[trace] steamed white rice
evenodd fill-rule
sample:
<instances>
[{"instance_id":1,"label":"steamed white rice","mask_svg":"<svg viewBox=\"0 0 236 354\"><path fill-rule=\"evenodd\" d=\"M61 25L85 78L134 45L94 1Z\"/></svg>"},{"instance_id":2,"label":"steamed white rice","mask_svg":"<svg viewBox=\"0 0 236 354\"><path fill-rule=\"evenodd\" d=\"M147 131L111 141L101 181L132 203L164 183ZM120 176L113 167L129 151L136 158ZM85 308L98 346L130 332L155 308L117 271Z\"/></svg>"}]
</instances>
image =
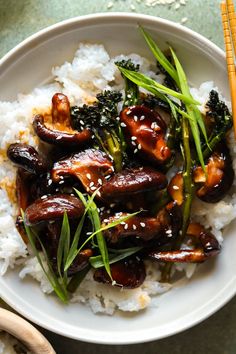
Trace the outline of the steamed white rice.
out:
<instances>
[{"instance_id":1,"label":"steamed white rice","mask_svg":"<svg viewBox=\"0 0 236 354\"><path fill-rule=\"evenodd\" d=\"M55 92L62 92L67 95L72 105L79 105L91 102L97 93L106 89L122 89L123 81L119 72L114 63L117 60L131 58L134 63L140 65L140 71L161 82L162 77L155 74L155 66L146 59L136 54L131 54L127 56L121 55L112 59L102 45L80 44L72 63L65 62L61 67L52 68L52 73L55 80L52 84L34 89L32 93L26 95L19 94L16 102L0 102L0 201L0 275L3 276L7 269L17 266L16 270L21 278L30 276L39 282L41 288L44 293L51 293L52 289L35 257L29 255L26 246L19 235L15 225L16 208L14 202L14 187L16 170L6 157L6 150L9 144L17 142L25 142L37 147L38 140L35 136L32 129L32 117L36 111L47 111L51 105L51 98ZM172 285L160 283L160 272L157 263L146 262L147 272L146 280L140 288L131 290L124 290L114 287L94 282L90 271L70 301L88 304L95 313L100 312L112 315L116 309L124 311L138 311L159 301L157 295L169 290ZM236 217L236 199L232 191L231 196L227 196L220 202L212 205L196 200L194 207L194 218L207 227L211 227L218 240L222 243L222 229ZM205 82L198 88L192 88L192 95L202 104L201 109L204 110L204 105L208 98L209 93L213 88L217 90L213 82ZM185 271L186 277L191 277L195 269L196 265L177 265L176 269ZM236 172L236 161L235 157L236 151L232 140L230 144L233 161L233 166Z\"/></svg>"}]
</instances>

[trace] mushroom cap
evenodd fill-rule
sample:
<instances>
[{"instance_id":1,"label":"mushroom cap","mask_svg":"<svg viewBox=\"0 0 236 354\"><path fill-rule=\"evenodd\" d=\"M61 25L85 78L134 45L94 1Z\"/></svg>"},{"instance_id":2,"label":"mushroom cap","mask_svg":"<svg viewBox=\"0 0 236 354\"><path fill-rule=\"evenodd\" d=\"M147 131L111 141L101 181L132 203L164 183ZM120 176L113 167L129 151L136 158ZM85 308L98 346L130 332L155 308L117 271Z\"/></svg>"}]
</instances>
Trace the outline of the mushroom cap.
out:
<instances>
[{"instance_id":1,"label":"mushroom cap","mask_svg":"<svg viewBox=\"0 0 236 354\"><path fill-rule=\"evenodd\" d=\"M87 149L85 150L71 155L66 158L59 161L55 163L53 167L51 172L52 180L55 182L59 182L61 176L75 176L80 180L87 192L93 193L97 189L101 187L106 181L105 176L113 173L114 169L111 161L109 157L101 151L96 149Z\"/></svg>"},{"instance_id":2,"label":"mushroom cap","mask_svg":"<svg viewBox=\"0 0 236 354\"><path fill-rule=\"evenodd\" d=\"M38 199L25 210L25 221L26 225L31 226L44 222L57 219L62 218L65 212L66 212L69 218L80 218L83 214L85 209L83 203L77 197L65 194L57 194L59 195L50 196L42 199L42 197Z\"/></svg>"},{"instance_id":3,"label":"mushroom cap","mask_svg":"<svg viewBox=\"0 0 236 354\"><path fill-rule=\"evenodd\" d=\"M144 167L142 168L126 169L116 174L109 180L104 184L101 190L101 194L104 199L121 200L126 199L135 194L141 193L145 193L149 191L157 191L163 189L167 186L167 180L164 174L153 169L148 167Z\"/></svg>"},{"instance_id":4,"label":"mushroom cap","mask_svg":"<svg viewBox=\"0 0 236 354\"><path fill-rule=\"evenodd\" d=\"M165 122L157 112L150 109L144 106L135 106L129 107L120 112L120 117L121 123L125 124L124 130L126 138L129 143L130 147L134 150L136 149L139 155L148 160L158 165L162 165L166 163L171 157L172 153L170 149L167 145L165 139L165 135L167 127Z\"/></svg>"},{"instance_id":5,"label":"mushroom cap","mask_svg":"<svg viewBox=\"0 0 236 354\"><path fill-rule=\"evenodd\" d=\"M110 265L112 280L111 279L104 268L100 268L95 271L94 276L94 280L98 282L111 284L113 279L115 281L115 285L128 289L132 289L141 286L145 279L146 275L145 267L143 261L142 261L136 257L130 258Z\"/></svg>"},{"instance_id":6,"label":"mushroom cap","mask_svg":"<svg viewBox=\"0 0 236 354\"><path fill-rule=\"evenodd\" d=\"M27 144L19 143L14 143L9 146L7 151L7 155L10 160L19 167L31 173L36 174L41 174L47 171L47 166L45 162L39 154L35 149L35 148Z\"/></svg>"},{"instance_id":7,"label":"mushroom cap","mask_svg":"<svg viewBox=\"0 0 236 354\"><path fill-rule=\"evenodd\" d=\"M221 144L218 148L210 157L207 162L206 169L207 174L206 176L201 166L196 167L193 173L193 178L195 183L198 188L196 193L199 198L204 201L210 203L214 203L218 202L223 199L232 186L234 178L234 171L232 166L232 162L228 148L225 144Z\"/></svg>"}]
</instances>

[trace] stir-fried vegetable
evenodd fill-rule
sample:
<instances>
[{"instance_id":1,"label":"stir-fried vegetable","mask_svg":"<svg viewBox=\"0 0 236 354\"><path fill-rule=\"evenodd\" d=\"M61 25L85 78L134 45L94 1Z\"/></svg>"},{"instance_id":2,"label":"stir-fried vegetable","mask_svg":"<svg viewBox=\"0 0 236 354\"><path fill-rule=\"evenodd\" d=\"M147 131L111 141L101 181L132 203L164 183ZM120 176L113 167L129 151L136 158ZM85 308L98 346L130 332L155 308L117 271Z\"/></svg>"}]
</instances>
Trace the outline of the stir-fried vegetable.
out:
<instances>
[{"instance_id":1,"label":"stir-fried vegetable","mask_svg":"<svg viewBox=\"0 0 236 354\"><path fill-rule=\"evenodd\" d=\"M65 303L67 303L69 299L68 291L73 292L84 278L90 268L88 266L69 280L68 271L79 253L84 249L85 245L93 240L96 235L97 245L96 249L98 249L100 254L94 257L90 257L91 261L90 262L93 267L103 266L111 278L110 268L110 264L117 262L122 259L126 258L140 250L140 247L132 248L125 250L121 250L121 253L117 256L113 255L109 256L107 247L102 232L106 230L114 227L138 214L136 213L130 214L106 225L102 227L101 224L97 206L94 201L94 198L98 191L95 191L92 196L86 195L86 196L77 190L74 190L85 206L85 211L78 225L73 238L71 236L69 220L66 212L64 213L57 252L57 269L54 271L48 252L40 238L40 236L34 228L29 226L24 222L24 226L34 254L37 258L42 269L58 297ZM82 244L79 245L79 241L87 213L92 223L94 230L85 240ZM37 249L37 245L39 243L42 253ZM22 210L22 217L24 221L24 212Z\"/></svg>"},{"instance_id":2,"label":"stir-fried vegetable","mask_svg":"<svg viewBox=\"0 0 236 354\"><path fill-rule=\"evenodd\" d=\"M92 131L99 147L106 153L110 154L114 161L115 171L121 171L122 167L126 144L125 143L119 124L117 104L121 101L122 93L115 91L105 91L96 96L97 100L92 106L84 105L80 107L75 106L71 108L71 116L73 128L79 130L86 128Z\"/></svg>"}]
</instances>

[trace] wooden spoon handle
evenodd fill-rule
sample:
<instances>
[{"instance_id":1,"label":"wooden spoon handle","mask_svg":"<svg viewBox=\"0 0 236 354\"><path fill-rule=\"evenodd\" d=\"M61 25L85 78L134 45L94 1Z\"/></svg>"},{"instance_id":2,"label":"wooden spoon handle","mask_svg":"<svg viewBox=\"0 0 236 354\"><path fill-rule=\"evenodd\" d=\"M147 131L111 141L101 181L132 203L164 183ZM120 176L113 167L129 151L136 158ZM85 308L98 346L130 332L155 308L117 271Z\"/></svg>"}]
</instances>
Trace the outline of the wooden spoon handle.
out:
<instances>
[{"instance_id":1,"label":"wooden spoon handle","mask_svg":"<svg viewBox=\"0 0 236 354\"><path fill-rule=\"evenodd\" d=\"M21 342L30 350L35 354L56 354L54 350L50 344L42 334L28 322L22 318L9 311L4 309L0 309L0 329L9 333L16 338Z\"/></svg>"}]
</instances>

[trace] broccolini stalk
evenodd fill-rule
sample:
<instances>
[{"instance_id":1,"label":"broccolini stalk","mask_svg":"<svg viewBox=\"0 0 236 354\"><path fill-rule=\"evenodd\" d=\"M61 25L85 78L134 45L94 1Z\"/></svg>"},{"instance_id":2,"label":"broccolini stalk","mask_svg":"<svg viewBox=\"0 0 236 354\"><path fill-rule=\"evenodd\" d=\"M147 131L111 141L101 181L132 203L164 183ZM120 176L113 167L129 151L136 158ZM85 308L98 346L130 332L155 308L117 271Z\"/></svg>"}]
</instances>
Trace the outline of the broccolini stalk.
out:
<instances>
[{"instance_id":1,"label":"broccolini stalk","mask_svg":"<svg viewBox=\"0 0 236 354\"><path fill-rule=\"evenodd\" d=\"M113 158L114 162L115 171L118 172L122 169L126 146L125 142L119 123L117 103L121 101L122 97L121 93L116 91L105 91L96 96L97 100L92 106L84 105L80 107L75 106L71 108L71 115L72 127L78 130L82 130L85 128L90 129L93 133L96 141L99 147Z\"/></svg>"},{"instance_id":2,"label":"broccolini stalk","mask_svg":"<svg viewBox=\"0 0 236 354\"><path fill-rule=\"evenodd\" d=\"M125 97L123 105L123 107L127 107L135 105L137 105L139 100L139 92L138 85L137 85L122 74L125 84ZM130 59L126 60L122 60L114 63L120 68L123 68L128 70L135 71L135 72L139 71L139 65L135 65Z\"/></svg>"},{"instance_id":3,"label":"broccolini stalk","mask_svg":"<svg viewBox=\"0 0 236 354\"><path fill-rule=\"evenodd\" d=\"M116 172L121 171L122 167L122 148L121 143L115 131L113 129L110 133L106 130L104 130L105 139L107 144L108 150L111 155L112 156L114 161L114 167Z\"/></svg>"}]
</instances>

